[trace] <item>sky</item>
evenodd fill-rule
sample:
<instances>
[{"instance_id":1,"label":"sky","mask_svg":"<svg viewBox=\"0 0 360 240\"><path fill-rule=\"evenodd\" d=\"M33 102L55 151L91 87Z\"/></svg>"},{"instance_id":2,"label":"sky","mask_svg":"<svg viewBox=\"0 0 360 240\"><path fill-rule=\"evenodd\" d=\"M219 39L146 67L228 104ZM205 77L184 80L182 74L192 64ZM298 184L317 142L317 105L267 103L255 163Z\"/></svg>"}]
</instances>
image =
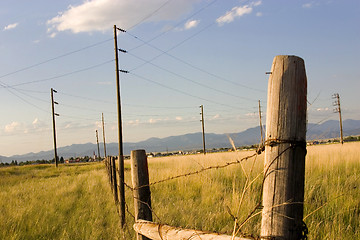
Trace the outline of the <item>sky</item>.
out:
<instances>
[{"instance_id":1,"label":"sky","mask_svg":"<svg viewBox=\"0 0 360 240\"><path fill-rule=\"evenodd\" d=\"M119 68L129 73L120 73L123 136L124 142L135 142L154 137L166 137L201 131L200 105L204 105L205 133L234 133L259 125L258 103L260 99L263 121L266 117L267 84L273 58L278 55L295 55L304 58L308 82L308 123L320 123L330 119L337 120L339 115L334 112L332 95L338 92L340 96L343 119L360 120L359 92L360 46L360 0L292 0L150 0L67 0L57 1L35 0L1 0L0 5L0 155L6 156L53 149L52 120L50 89L55 88L54 98L59 104L55 105L56 119L57 143L58 147L89 142L96 143L95 130L99 131L100 142L102 142L101 113L104 113L106 142L117 142L117 120L114 39L113 25L126 31L117 31L118 47L128 52L119 52Z\"/></svg>"}]
</instances>

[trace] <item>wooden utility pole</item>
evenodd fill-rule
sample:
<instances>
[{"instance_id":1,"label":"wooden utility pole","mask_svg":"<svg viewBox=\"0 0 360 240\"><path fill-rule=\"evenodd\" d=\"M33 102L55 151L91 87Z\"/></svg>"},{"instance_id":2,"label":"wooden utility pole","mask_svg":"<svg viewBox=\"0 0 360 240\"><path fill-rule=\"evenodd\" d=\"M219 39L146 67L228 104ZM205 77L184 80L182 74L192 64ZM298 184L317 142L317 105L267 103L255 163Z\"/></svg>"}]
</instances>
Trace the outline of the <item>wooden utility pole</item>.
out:
<instances>
[{"instance_id":1,"label":"wooden utility pole","mask_svg":"<svg viewBox=\"0 0 360 240\"><path fill-rule=\"evenodd\" d=\"M135 213L135 221L140 220L145 220L152 221L151 200L151 194L150 190L149 181L148 165L147 158L145 150L135 150L131 152L131 172L133 189L133 194ZM148 238L142 235L137 234L137 240L148 240Z\"/></svg>"},{"instance_id":2,"label":"wooden utility pole","mask_svg":"<svg viewBox=\"0 0 360 240\"><path fill-rule=\"evenodd\" d=\"M125 224L125 200L124 177L124 164L123 149L122 126L121 107L120 86L120 82L119 75L120 71L119 66L118 52L117 37L117 32L118 28L114 24L114 40L116 71L116 85L117 101L118 123L118 147L119 153L118 157L119 167L119 183L120 205L120 223L123 228Z\"/></svg>"},{"instance_id":3,"label":"wooden utility pole","mask_svg":"<svg viewBox=\"0 0 360 240\"><path fill-rule=\"evenodd\" d=\"M286 56L276 56L273 61L271 72L269 79L268 88L265 151L265 161L263 191L263 204L261 228L261 239L271 239L278 240L282 239L293 240L304 239L304 233L306 236L306 226L303 221L304 184L305 174L306 138L307 87L307 80L304 61L300 57L284 55Z\"/></svg>"},{"instance_id":4,"label":"wooden utility pole","mask_svg":"<svg viewBox=\"0 0 360 240\"><path fill-rule=\"evenodd\" d=\"M58 167L58 158L57 154L56 137L56 131L55 120L55 116L59 116L59 114L55 113L54 109L54 105L59 103L55 102L57 101L54 101L53 93L57 93L57 91L52 88L51 89L51 93L52 111L52 116L53 128L53 132L54 150L54 154L55 166Z\"/></svg>"},{"instance_id":5,"label":"wooden utility pole","mask_svg":"<svg viewBox=\"0 0 360 240\"><path fill-rule=\"evenodd\" d=\"M200 112L201 118L201 120L200 120L202 124L202 133L203 147L203 151L204 155L206 154L206 150L205 139L204 122L203 106L203 105L200 106L201 110L201 114Z\"/></svg>"},{"instance_id":6,"label":"wooden utility pole","mask_svg":"<svg viewBox=\"0 0 360 240\"><path fill-rule=\"evenodd\" d=\"M104 151L104 158L108 157L107 156L106 151L106 146L105 135L104 120L104 116L102 112L102 123L103 137Z\"/></svg>"},{"instance_id":7,"label":"wooden utility pole","mask_svg":"<svg viewBox=\"0 0 360 240\"><path fill-rule=\"evenodd\" d=\"M340 130L340 141L342 145L343 143L343 135L342 118L340 102L340 97L338 93L336 93L332 96L337 100L334 103L335 107L336 105L336 110L335 108L334 112L338 112L339 114Z\"/></svg>"},{"instance_id":8,"label":"wooden utility pole","mask_svg":"<svg viewBox=\"0 0 360 240\"><path fill-rule=\"evenodd\" d=\"M96 129L96 135L97 145L98 155L98 159L102 158L100 156L99 140L98 139L98 132Z\"/></svg>"},{"instance_id":9,"label":"wooden utility pole","mask_svg":"<svg viewBox=\"0 0 360 240\"><path fill-rule=\"evenodd\" d=\"M262 118L261 105L260 100L258 100L259 110L259 117L260 125L261 139L261 143L263 143L263 131Z\"/></svg>"}]
</instances>

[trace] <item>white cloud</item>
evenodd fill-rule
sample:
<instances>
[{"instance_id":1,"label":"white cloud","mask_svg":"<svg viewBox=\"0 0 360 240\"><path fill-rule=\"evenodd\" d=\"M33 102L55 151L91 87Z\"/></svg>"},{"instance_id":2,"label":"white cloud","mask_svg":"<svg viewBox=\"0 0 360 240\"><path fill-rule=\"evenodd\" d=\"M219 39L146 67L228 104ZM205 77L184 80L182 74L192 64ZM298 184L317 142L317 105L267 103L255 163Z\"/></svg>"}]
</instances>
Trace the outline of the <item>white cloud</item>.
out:
<instances>
[{"instance_id":1,"label":"white cloud","mask_svg":"<svg viewBox=\"0 0 360 240\"><path fill-rule=\"evenodd\" d=\"M38 118L35 118L33 122L32 123L35 127L39 122Z\"/></svg>"},{"instance_id":2,"label":"white cloud","mask_svg":"<svg viewBox=\"0 0 360 240\"><path fill-rule=\"evenodd\" d=\"M260 0L261 1L253 2L252 5L254 6L258 6L262 4L262 1Z\"/></svg>"},{"instance_id":3,"label":"white cloud","mask_svg":"<svg viewBox=\"0 0 360 240\"><path fill-rule=\"evenodd\" d=\"M95 124L95 128L102 128L102 122L98 121L96 121Z\"/></svg>"},{"instance_id":4,"label":"white cloud","mask_svg":"<svg viewBox=\"0 0 360 240\"><path fill-rule=\"evenodd\" d=\"M201 21L197 20L189 20L185 23L184 28L186 30L196 27L199 23Z\"/></svg>"},{"instance_id":5,"label":"white cloud","mask_svg":"<svg viewBox=\"0 0 360 240\"><path fill-rule=\"evenodd\" d=\"M36 117L32 123L32 128L37 130L41 130L45 128L47 125L46 123L42 121L37 118Z\"/></svg>"},{"instance_id":6,"label":"white cloud","mask_svg":"<svg viewBox=\"0 0 360 240\"><path fill-rule=\"evenodd\" d=\"M9 124L4 127L4 131L7 133L10 133L20 129L21 128L21 124L18 122L13 122Z\"/></svg>"},{"instance_id":7,"label":"white cloud","mask_svg":"<svg viewBox=\"0 0 360 240\"><path fill-rule=\"evenodd\" d=\"M325 112L331 110L328 108L317 108L316 111L319 112Z\"/></svg>"},{"instance_id":8,"label":"white cloud","mask_svg":"<svg viewBox=\"0 0 360 240\"><path fill-rule=\"evenodd\" d=\"M302 5L303 8L312 8L313 7L313 3L311 2L312 3L307 3Z\"/></svg>"},{"instance_id":9,"label":"white cloud","mask_svg":"<svg viewBox=\"0 0 360 240\"><path fill-rule=\"evenodd\" d=\"M255 7L261 5L261 1L256 1L258 2L253 2L247 5L240 6L234 7L224 15L218 18L217 19L216 21L220 26L226 23L229 23L234 21L235 19L236 18L249 14L253 11L253 7Z\"/></svg>"},{"instance_id":10,"label":"white cloud","mask_svg":"<svg viewBox=\"0 0 360 240\"><path fill-rule=\"evenodd\" d=\"M211 118L212 120L219 119L220 118L220 114L217 114Z\"/></svg>"},{"instance_id":11,"label":"white cloud","mask_svg":"<svg viewBox=\"0 0 360 240\"><path fill-rule=\"evenodd\" d=\"M151 124L157 123L160 119L155 119L151 118L151 120L150 118L148 122Z\"/></svg>"},{"instance_id":12,"label":"white cloud","mask_svg":"<svg viewBox=\"0 0 360 240\"><path fill-rule=\"evenodd\" d=\"M254 113L246 113L245 116L250 117L258 116L258 113L252 112Z\"/></svg>"},{"instance_id":13,"label":"white cloud","mask_svg":"<svg viewBox=\"0 0 360 240\"><path fill-rule=\"evenodd\" d=\"M57 34L57 33L54 32L50 34L49 37L51 38L55 38Z\"/></svg>"},{"instance_id":14,"label":"white cloud","mask_svg":"<svg viewBox=\"0 0 360 240\"><path fill-rule=\"evenodd\" d=\"M14 134L21 133L21 132L26 134L29 133L46 131L48 130L47 123L37 118L36 118L31 122L29 123L13 122L5 126L3 130L4 130L5 133L16 133Z\"/></svg>"},{"instance_id":15,"label":"white cloud","mask_svg":"<svg viewBox=\"0 0 360 240\"><path fill-rule=\"evenodd\" d=\"M177 121L182 121L184 119L182 117L178 116L175 118Z\"/></svg>"},{"instance_id":16,"label":"white cloud","mask_svg":"<svg viewBox=\"0 0 360 240\"><path fill-rule=\"evenodd\" d=\"M146 22L168 20L174 20L190 10L193 4L200 0L182 0L172 1L164 5L164 0L139 0L135 1L123 0L88 0L77 6L69 6L67 10L58 14L59 15L47 21L49 26L49 30L53 35L55 32L66 31L70 31L74 33L99 31L103 32L111 29L115 23L119 28L127 29L140 22ZM151 13L155 14L148 18L143 19ZM160 9L158 8L163 5Z\"/></svg>"},{"instance_id":17,"label":"white cloud","mask_svg":"<svg viewBox=\"0 0 360 240\"><path fill-rule=\"evenodd\" d=\"M138 126L140 124L140 120L136 119L138 120L131 120L127 122L127 125ZM117 129L117 126L114 126L112 129L112 130Z\"/></svg>"},{"instance_id":18,"label":"white cloud","mask_svg":"<svg viewBox=\"0 0 360 240\"><path fill-rule=\"evenodd\" d=\"M263 15L262 12L257 12L256 15L257 17L261 17Z\"/></svg>"},{"instance_id":19,"label":"white cloud","mask_svg":"<svg viewBox=\"0 0 360 240\"><path fill-rule=\"evenodd\" d=\"M18 25L18 23L12 23L14 24L10 24L4 27L3 31L4 29L4 31L16 28Z\"/></svg>"}]
</instances>

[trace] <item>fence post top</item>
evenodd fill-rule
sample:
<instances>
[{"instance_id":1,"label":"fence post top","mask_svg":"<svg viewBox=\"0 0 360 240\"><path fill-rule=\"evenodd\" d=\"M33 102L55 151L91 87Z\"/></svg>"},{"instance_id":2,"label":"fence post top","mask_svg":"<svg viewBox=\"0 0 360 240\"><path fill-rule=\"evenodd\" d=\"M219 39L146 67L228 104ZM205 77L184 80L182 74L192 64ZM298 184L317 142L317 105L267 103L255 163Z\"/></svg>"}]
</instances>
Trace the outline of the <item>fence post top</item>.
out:
<instances>
[{"instance_id":1,"label":"fence post top","mask_svg":"<svg viewBox=\"0 0 360 240\"><path fill-rule=\"evenodd\" d=\"M295 59L301 61L305 62L304 61L303 58L300 57L295 55L278 55L274 57L274 61L276 59L284 59L293 58L295 61Z\"/></svg>"},{"instance_id":2,"label":"fence post top","mask_svg":"<svg viewBox=\"0 0 360 240\"><path fill-rule=\"evenodd\" d=\"M136 156L141 156L142 155L146 156L146 151L143 149L139 149L137 150L132 150L131 152L131 156L132 158Z\"/></svg>"}]
</instances>

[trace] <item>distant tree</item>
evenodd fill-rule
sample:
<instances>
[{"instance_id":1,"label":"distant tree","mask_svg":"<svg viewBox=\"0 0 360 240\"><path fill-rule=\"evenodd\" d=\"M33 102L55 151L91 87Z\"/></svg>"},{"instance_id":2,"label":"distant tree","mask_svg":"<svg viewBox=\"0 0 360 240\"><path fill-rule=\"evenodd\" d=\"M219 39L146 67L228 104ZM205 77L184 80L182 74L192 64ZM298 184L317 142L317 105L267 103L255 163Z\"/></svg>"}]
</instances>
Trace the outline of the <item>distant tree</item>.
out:
<instances>
[{"instance_id":1,"label":"distant tree","mask_svg":"<svg viewBox=\"0 0 360 240\"><path fill-rule=\"evenodd\" d=\"M64 163L64 159L61 155L60 159L60 163Z\"/></svg>"}]
</instances>

